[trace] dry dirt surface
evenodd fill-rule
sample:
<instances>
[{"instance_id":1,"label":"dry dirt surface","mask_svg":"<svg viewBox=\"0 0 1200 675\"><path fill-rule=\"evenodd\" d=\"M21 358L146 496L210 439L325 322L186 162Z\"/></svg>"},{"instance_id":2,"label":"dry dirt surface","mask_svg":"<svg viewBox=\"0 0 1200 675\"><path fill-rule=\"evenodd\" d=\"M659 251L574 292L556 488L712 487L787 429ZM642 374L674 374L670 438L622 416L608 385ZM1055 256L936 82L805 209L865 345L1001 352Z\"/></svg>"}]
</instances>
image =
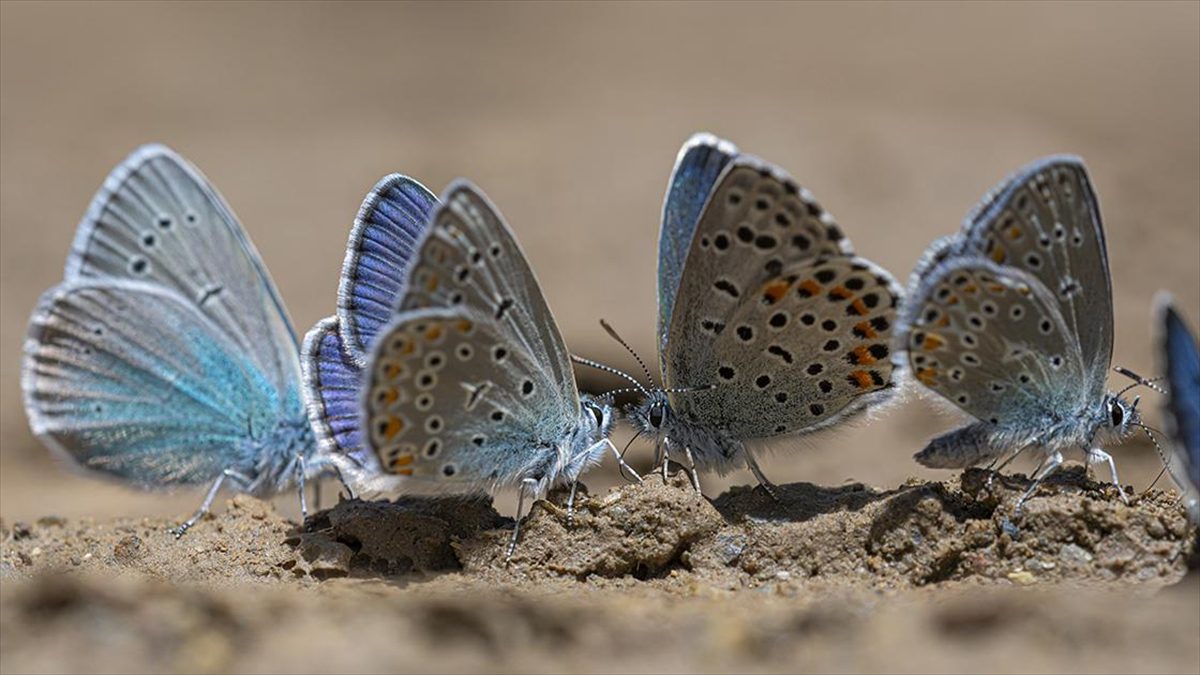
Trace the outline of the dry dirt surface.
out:
<instances>
[{"instance_id":1,"label":"dry dirt surface","mask_svg":"<svg viewBox=\"0 0 1200 675\"><path fill-rule=\"evenodd\" d=\"M779 503L757 488L735 488L710 501L692 489L682 474L581 497L569 523L561 492L535 504L510 562L503 559L512 524L482 499L343 501L298 525L279 516L270 504L239 496L178 541L165 532L174 523L158 519L96 521L46 517L32 523L4 522L0 560L0 671L187 672L528 671L965 671L1196 672L1200 667L1200 579L1193 570L1197 531L1186 523L1175 493L1130 494L1128 507L1112 486L1090 481L1081 470L1063 472L1028 502L1020 519L1011 515L1024 478L971 470L951 482L910 482L888 491L857 484L828 489L804 483L781 486Z\"/></svg>"}]
</instances>

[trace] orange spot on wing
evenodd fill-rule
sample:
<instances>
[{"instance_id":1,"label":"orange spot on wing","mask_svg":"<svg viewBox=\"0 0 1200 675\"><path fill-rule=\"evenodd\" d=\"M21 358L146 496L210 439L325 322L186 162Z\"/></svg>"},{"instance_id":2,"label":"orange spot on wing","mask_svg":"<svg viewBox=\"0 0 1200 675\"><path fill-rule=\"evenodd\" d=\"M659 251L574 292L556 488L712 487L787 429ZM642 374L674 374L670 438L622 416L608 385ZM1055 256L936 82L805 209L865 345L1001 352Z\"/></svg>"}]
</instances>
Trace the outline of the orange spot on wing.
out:
<instances>
[{"instance_id":1,"label":"orange spot on wing","mask_svg":"<svg viewBox=\"0 0 1200 675\"><path fill-rule=\"evenodd\" d=\"M974 283L968 284L961 287L962 292L969 294L974 294L978 292L978 288Z\"/></svg>"},{"instance_id":2,"label":"orange spot on wing","mask_svg":"<svg viewBox=\"0 0 1200 675\"><path fill-rule=\"evenodd\" d=\"M1005 292L1006 288L1003 284L994 283L989 286L989 290L993 293L997 294L1001 294Z\"/></svg>"},{"instance_id":3,"label":"orange spot on wing","mask_svg":"<svg viewBox=\"0 0 1200 675\"><path fill-rule=\"evenodd\" d=\"M466 333L470 332L473 327L473 323L469 320L461 319L456 322L456 328L462 333Z\"/></svg>"},{"instance_id":4,"label":"orange spot on wing","mask_svg":"<svg viewBox=\"0 0 1200 675\"><path fill-rule=\"evenodd\" d=\"M426 291L431 293L435 291L438 287L439 279L436 274L430 274L429 278L426 284Z\"/></svg>"},{"instance_id":5,"label":"orange spot on wing","mask_svg":"<svg viewBox=\"0 0 1200 675\"><path fill-rule=\"evenodd\" d=\"M1015 241L1021 239L1023 232L1019 226L1013 226L1007 230L1007 235L1009 239Z\"/></svg>"},{"instance_id":6,"label":"orange spot on wing","mask_svg":"<svg viewBox=\"0 0 1200 675\"><path fill-rule=\"evenodd\" d=\"M938 335L930 333L927 333L924 337L921 344L922 348L926 351L930 351L935 350L945 345L945 340Z\"/></svg>"},{"instance_id":7,"label":"orange spot on wing","mask_svg":"<svg viewBox=\"0 0 1200 675\"><path fill-rule=\"evenodd\" d=\"M382 392L380 399L383 405L390 405L396 402L399 397L398 392L394 389L387 389Z\"/></svg>"},{"instance_id":8,"label":"orange spot on wing","mask_svg":"<svg viewBox=\"0 0 1200 675\"><path fill-rule=\"evenodd\" d=\"M389 418L387 426L383 433L386 440L390 441L405 428L404 420L394 416Z\"/></svg>"},{"instance_id":9,"label":"orange spot on wing","mask_svg":"<svg viewBox=\"0 0 1200 675\"><path fill-rule=\"evenodd\" d=\"M1002 248L997 246L992 252L991 257L993 261L999 264L1004 263L1007 258L1007 252Z\"/></svg>"},{"instance_id":10,"label":"orange spot on wing","mask_svg":"<svg viewBox=\"0 0 1200 675\"><path fill-rule=\"evenodd\" d=\"M403 365L398 363L390 363L385 366L384 373L386 378L390 380L398 377L403 374L405 370Z\"/></svg>"},{"instance_id":11,"label":"orange spot on wing","mask_svg":"<svg viewBox=\"0 0 1200 675\"><path fill-rule=\"evenodd\" d=\"M799 288L811 296L819 295L823 289L821 285L812 279L807 279L799 284Z\"/></svg>"},{"instance_id":12,"label":"orange spot on wing","mask_svg":"<svg viewBox=\"0 0 1200 675\"><path fill-rule=\"evenodd\" d=\"M839 285L830 290L829 296L838 299L847 299L853 296L853 293L843 286Z\"/></svg>"},{"instance_id":13,"label":"orange spot on wing","mask_svg":"<svg viewBox=\"0 0 1200 675\"><path fill-rule=\"evenodd\" d=\"M860 345L852 350L851 353L854 359L854 363L860 365L869 365L873 363L877 360L870 352L867 346Z\"/></svg>"},{"instance_id":14,"label":"orange spot on wing","mask_svg":"<svg viewBox=\"0 0 1200 675\"><path fill-rule=\"evenodd\" d=\"M871 339L876 337L877 333L871 325L869 321L862 321L854 326L854 331L858 334L867 339Z\"/></svg>"},{"instance_id":15,"label":"orange spot on wing","mask_svg":"<svg viewBox=\"0 0 1200 675\"><path fill-rule=\"evenodd\" d=\"M935 325L938 327L945 327L949 326L949 320L948 316L943 316Z\"/></svg>"},{"instance_id":16,"label":"orange spot on wing","mask_svg":"<svg viewBox=\"0 0 1200 675\"><path fill-rule=\"evenodd\" d=\"M936 379L937 373L936 369L929 367L924 368L919 368L916 372L917 379L924 384L931 387L936 385Z\"/></svg>"},{"instance_id":17,"label":"orange spot on wing","mask_svg":"<svg viewBox=\"0 0 1200 675\"><path fill-rule=\"evenodd\" d=\"M855 315L862 316L867 314L869 310L861 299L856 299L850 304L850 308Z\"/></svg>"},{"instance_id":18,"label":"orange spot on wing","mask_svg":"<svg viewBox=\"0 0 1200 675\"><path fill-rule=\"evenodd\" d=\"M413 468L402 468L395 471L396 474L400 475L409 476L413 475Z\"/></svg>"},{"instance_id":19,"label":"orange spot on wing","mask_svg":"<svg viewBox=\"0 0 1200 675\"><path fill-rule=\"evenodd\" d=\"M873 381L870 375L867 371L857 370L850 373L849 377L854 380L854 385L860 389L870 389L873 385Z\"/></svg>"},{"instance_id":20,"label":"orange spot on wing","mask_svg":"<svg viewBox=\"0 0 1200 675\"><path fill-rule=\"evenodd\" d=\"M772 304L777 302L784 297L791 288L791 284L784 279L778 279L768 282L764 287L762 293L764 297Z\"/></svg>"},{"instance_id":21,"label":"orange spot on wing","mask_svg":"<svg viewBox=\"0 0 1200 675\"><path fill-rule=\"evenodd\" d=\"M434 324L427 329L424 335L426 340L431 342L440 338L443 334L443 330L441 326L437 324Z\"/></svg>"},{"instance_id":22,"label":"orange spot on wing","mask_svg":"<svg viewBox=\"0 0 1200 675\"><path fill-rule=\"evenodd\" d=\"M413 463L414 457L410 454L402 454L393 460L391 463L393 467L398 467L407 466Z\"/></svg>"}]
</instances>

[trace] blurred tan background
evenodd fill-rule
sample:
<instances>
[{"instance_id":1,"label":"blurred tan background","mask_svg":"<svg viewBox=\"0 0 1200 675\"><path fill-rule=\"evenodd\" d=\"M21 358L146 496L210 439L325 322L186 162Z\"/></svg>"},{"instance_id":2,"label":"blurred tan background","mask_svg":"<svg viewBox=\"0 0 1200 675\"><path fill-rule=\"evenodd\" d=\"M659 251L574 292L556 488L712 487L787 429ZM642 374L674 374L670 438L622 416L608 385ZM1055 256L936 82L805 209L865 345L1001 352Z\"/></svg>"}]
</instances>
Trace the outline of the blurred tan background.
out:
<instances>
[{"instance_id":1,"label":"blurred tan background","mask_svg":"<svg viewBox=\"0 0 1200 675\"><path fill-rule=\"evenodd\" d=\"M931 239L954 231L967 210L995 182L1027 161L1052 152L1075 152L1087 158L1103 205L1115 285L1117 363L1151 372L1149 303L1156 288L1171 288L1194 323L1200 316L1200 11L1199 4L618 4L31 4L4 2L0 9L0 513L7 518L186 512L197 494L144 495L77 477L56 466L28 431L20 401L19 372L25 322L40 292L58 281L75 226L107 171L139 143L163 141L189 157L213 180L238 213L281 288L299 332L331 312L347 231L363 194L388 171L408 172L437 192L456 175L472 178L498 203L521 239L573 350L629 368L634 365L595 323L606 317L648 358L654 355L656 236L663 192L678 145L694 130L710 130L788 169L838 217L859 250L903 279ZM934 476L909 460L929 435L953 423L912 398L866 424L835 430L768 459L765 468L773 480L893 485L911 475ZM1126 482L1144 488L1159 467L1144 438L1115 452ZM710 495L725 483L709 478Z\"/></svg>"}]
</instances>

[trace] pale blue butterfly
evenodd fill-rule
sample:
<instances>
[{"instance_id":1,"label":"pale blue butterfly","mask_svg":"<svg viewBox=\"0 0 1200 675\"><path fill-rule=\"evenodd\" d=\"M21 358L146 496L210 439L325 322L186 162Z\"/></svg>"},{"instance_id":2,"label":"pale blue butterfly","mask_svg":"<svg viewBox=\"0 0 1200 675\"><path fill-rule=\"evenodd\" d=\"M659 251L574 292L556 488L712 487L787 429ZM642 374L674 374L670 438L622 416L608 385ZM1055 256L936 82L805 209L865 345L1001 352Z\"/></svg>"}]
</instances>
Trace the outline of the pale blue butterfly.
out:
<instances>
[{"instance_id":1,"label":"pale blue butterfly","mask_svg":"<svg viewBox=\"0 0 1200 675\"><path fill-rule=\"evenodd\" d=\"M174 531L180 536L207 512L221 485L228 482L241 491L265 497L298 482L303 502L303 479L323 474L333 467L317 453L302 401L296 339L282 302L259 256L226 203L193 166L165 147L150 144L137 150L109 175L79 226L62 283L45 293L30 320L21 385L31 428L47 446L80 467L144 488L212 484L198 513Z\"/></svg>"},{"instance_id":2,"label":"pale blue butterfly","mask_svg":"<svg viewBox=\"0 0 1200 675\"><path fill-rule=\"evenodd\" d=\"M372 348L362 392L363 427L367 445L375 452L394 489L410 492L480 491L511 484L519 485L518 522L507 550L510 556L517 540L525 496L541 494L557 484L570 483L572 500L577 479L608 450L618 455L608 438L614 421L610 404L579 393L565 344L531 268L505 221L484 195L468 182L456 181L444 193L419 244L392 322L381 331Z\"/></svg>"},{"instance_id":3,"label":"pale blue butterfly","mask_svg":"<svg viewBox=\"0 0 1200 675\"><path fill-rule=\"evenodd\" d=\"M1195 335L1180 316L1168 294L1161 292L1156 300L1156 326L1159 342L1159 359L1167 386L1167 397L1163 417L1166 434L1171 443L1173 455L1168 464L1171 474L1185 495L1185 504L1193 523L1200 523L1200 346Z\"/></svg>"},{"instance_id":4,"label":"pale blue butterfly","mask_svg":"<svg viewBox=\"0 0 1200 675\"><path fill-rule=\"evenodd\" d=\"M370 347L381 328L391 320L414 255L438 199L416 180L394 173L381 179L362 202L350 233L338 289L336 314L317 323L306 335L301 351L306 401L310 419L320 450L337 463L343 479L357 488L368 488L381 471L375 453L367 448L360 429L359 390Z\"/></svg>"},{"instance_id":5,"label":"pale blue butterfly","mask_svg":"<svg viewBox=\"0 0 1200 675\"><path fill-rule=\"evenodd\" d=\"M682 452L698 488L697 468L726 472L746 464L770 494L775 494L756 461L752 447L780 437L806 434L830 426L889 398L893 385L888 343L900 290L889 273L857 255L833 218L784 171L708 134L697 134L685 143L676 160L665 201L659 247L659 353L663 388L650 390L628 375L644 398L626 413L638 433L653 436L665 476L671 451Z\"/></svg>"},{"instance_id":6,"label":"pale blue butterfly","mask_svg":"<svg viewBox=\"0 0 1200 675\"><path fill-rule=\"evenodd\" d=\"M1044 457L1031 485L1017 503L1016 514L1041 481L1062 464L1064 449L1081 449L1089 463L1106 462L1120 490L1114 461L1100 446L1124 439L1140 422L1137 405L1105 390L1113 343L1111 282L1097 199L1081 159L1060 155L1033 162L999 185L969 214L960 233L934 243L913 273L897 339L898 362L912 369L915 379L979 420L933 439L915 458L926 467L961 468L1014 456L1025 448L1036 448Z\"/></svg>"}]
</instances>

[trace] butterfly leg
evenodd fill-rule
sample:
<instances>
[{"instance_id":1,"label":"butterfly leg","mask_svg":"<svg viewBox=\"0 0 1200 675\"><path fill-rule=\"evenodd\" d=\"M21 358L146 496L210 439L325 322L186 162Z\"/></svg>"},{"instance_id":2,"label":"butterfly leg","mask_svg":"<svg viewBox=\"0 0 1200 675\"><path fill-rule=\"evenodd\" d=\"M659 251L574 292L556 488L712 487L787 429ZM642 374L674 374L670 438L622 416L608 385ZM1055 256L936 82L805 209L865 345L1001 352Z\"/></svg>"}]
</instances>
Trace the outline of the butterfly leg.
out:
<instances>
[{"instance_id":1,"label":"butterfly leg","mask_svg":"<svg viewBox=\"0 0 1200 675\"><path fill-rule=\"evenodd\" d=\"M656 447L656 459L661 459L661 473L664 484L668 483L669 477L669 465L670 461L669 454L669 439L663 438Z\"/></svg>"},{"instance_id":2,"label":"butterfly leg","mask_svg":"<svg viewBox=\"0 0 1200 675\"><path fill-rule=\"evenodd\" d=\"M1110 470L1112 481L1118 490L1125 504L1129 504L1128 498L1120 483L1114 461L1111 455L1100 448L1094 448L1086 451L1087 462L1089 465L1103 462L1107 464Z\"/></svg>"},{"instance_id":3,"label":"butterfly leg","mask_svg":"<svg viewBox=\"0 0 1200 675\"><path fill-rule=\"evenodd\" d=\"M614 456L618 464L619 470L623 478L626 471L634 478L636 482L641 483L643 479L632 467L625 462L621 454L611 440L607 438L600 442L608 445Z\"/></svg>"},{"instance_id":4,"label":"butterfly leg","mask_svg":"<svg viewBox=\"0 0 1200 675\"><path fill-rule=\"evenodd\" d=\"M685 456L692 484L694 488L697 492L701 492L701 489L695 462L690 446L685 444L684 449Z\"/></svg>"},{"instance_id":5,"label":"butterfly leg","mask_svg":"<svg viewBox=\"0 0 1200 675\"><path fill-rule=\"evenodd\" d=\"M307 520L308 512L306 496L305 490L306 486L306 469L304 455L297 454L297 482L302 521Z\"/></svg>"},{"instance_id":6,"label":"butterfly leg","mask_svg":"<svg viewBox=\"0 0 1200 675\"><path fill-rule=\"evenodd\" d=\"M571 487L567 502L566 517L566 521L567 527L573 527L574 509L574 505L578 483L578 479L571 481Z\"/></svg>"},{"instance_id":7,"label":"butterfly leg","mask_svg":"<svg viewBox=\"0 0 1200 675\"><path fill-rule=\"evenodd\" d=\"M996 458L988 465L989 474L986 483L986 487L991 488L994 478L1023 452L1029 446L1025 446L1010 454L1001 461L1001 457Z\"/></svg>"},{"instance_id":8,"label":"butterfly leg","mask_svg":"<svg viewBox=\"0 0 1200 675\"><path fill-rule=\"evenodd\" d=\"M748 466L764 490L774 501L778 502L782 501L778 495L774 484L767 479L749 449L743 446L742 450Z\"/></svg>"},{"instance_id":9,"label":"butterfly leg","mask_svg":"<svg viewBox=\"0 0 1200 675\"><path fill-rule=\"evenodd\" d=\"M1054 451L1045 458L1034 473L1031 484L1018 500L1014 510L1014 517L1020 517L1023 505L1036 491L1047 477L1059 468L1063 462L1063 457L1060 451Z\"/></svg>"},{"instance_id":10,"label":"butterfly leg","mask_svg":"<svg viewBox=\"0 0 1200 675\"><path fill-rule=\"evenodd\" d=\"M247 477L232 469L226 469L218 476L209 489L200 507L187 521L168 531L179 539L202 518L209 513L211 505L227 477L232 478L247 485L251 482Z\"/></svg>"},{"instance_id":11,"label":"butterfly leg","mask_svg":"<svg viewBox=\"0 0 1200 675\"><path fill-rule=\"evenodd\" d=\"M536 485L537 481L532 478L524 478L521 483L518 494L518 505L514 527L505 555L505 564L507 565L515 550L518 540L520 527L526 494L527 490Z\"/></svg>"}]
</instances>

